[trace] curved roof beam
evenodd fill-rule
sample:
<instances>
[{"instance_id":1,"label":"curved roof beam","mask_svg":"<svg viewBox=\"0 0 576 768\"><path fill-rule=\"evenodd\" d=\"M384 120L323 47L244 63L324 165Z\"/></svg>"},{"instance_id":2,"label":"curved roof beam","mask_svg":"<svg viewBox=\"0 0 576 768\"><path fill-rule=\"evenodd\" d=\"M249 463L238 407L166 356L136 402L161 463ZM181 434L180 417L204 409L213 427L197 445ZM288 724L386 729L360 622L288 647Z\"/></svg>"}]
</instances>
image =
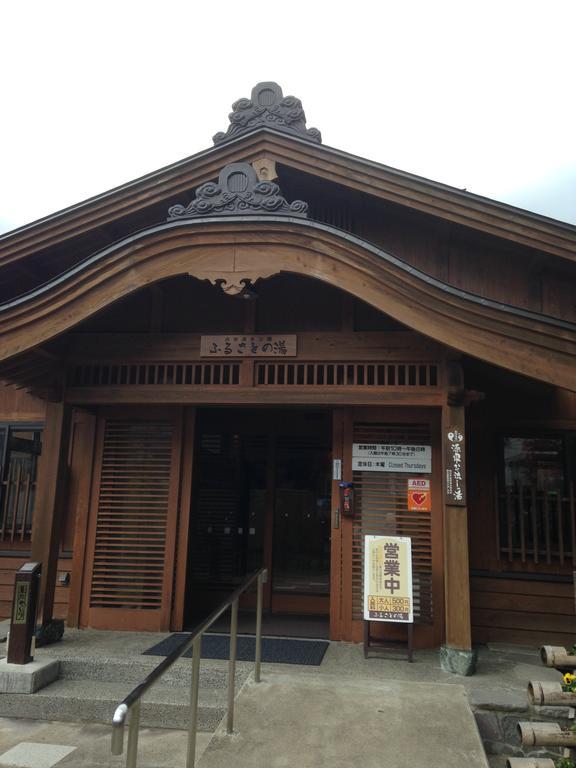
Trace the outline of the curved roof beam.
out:
<instances>
[{"instance_id":1,"label":"curved roof beam","mask_svg":"<svg viewBox=\"0 0 576 768\"><path fill-rule=\"evenodd\" d=\"M230 286L238 285L242 279L254 280L287 271L321 279L358 297L416 331L450 347L524 375L576 391L576 325L467 293L430 277L379 248L352 235L313 221L265 215L171 221L135 234L95 254L38 289L0 305L0 332L3 342L0 359L6 359L57 336L127 294L165 278L183 274L213 281L222 279Z\"/></svg>"}]
</instances>

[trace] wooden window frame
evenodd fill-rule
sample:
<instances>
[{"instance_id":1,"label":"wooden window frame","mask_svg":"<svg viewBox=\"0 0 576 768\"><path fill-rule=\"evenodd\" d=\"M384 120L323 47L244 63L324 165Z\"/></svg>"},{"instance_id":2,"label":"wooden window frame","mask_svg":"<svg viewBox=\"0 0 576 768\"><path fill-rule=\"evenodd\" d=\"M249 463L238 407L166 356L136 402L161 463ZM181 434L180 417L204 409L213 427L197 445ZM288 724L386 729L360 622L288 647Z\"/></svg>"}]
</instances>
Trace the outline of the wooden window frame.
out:
<instances>
[{"instance_id":1,"label":"wooden window frame","mask_svg":"<svg viewBox=\"0 0 576 768\"><path fill-rule=\"evenodd\" d=\"M520 503L520 499L507 497L505 474L504 440L509 439L558 439L562 441L563 451L563 482L562 499L568 508L568 516L574 517L576 486L576 429L529 426L515 426L499 429L495 435L496 451L494 512L496 537L496 556L502 571L538 575L569 575L576 566L576 521L572 520L571 541L562 561L560 556L553 558L546 552L536 555L532 546L532 553L528 552L529 534L521 535L520 555L514 553L510 559L504 540L502 531L509 525L506 516L506 507L511 504ZM559 513L555 505L547 505L546 510L551 519Z\"/></svg>"},{"instance_id":2,"label":"wooden window frame","mask_svg":"<svg viewBox=\"0 0 576 768\"><path fill-rule=\"evenodd\" d=\"M40 433L39 445L40 449L37 456L41 456L42 446L42 439L44 428L44 421L27 421L23 422L9 420L0 422L0 430L5 432L5 440L1 447L0 460L0 547L25 553L30 551L33 524L34 496L30 493L27 504L27 509L23 525L18 526L17 520L12 521L11 530L6 529L10 526L5 525L6 504L7 496L5 486L7 482L10 464L10 454L9 441L11 433L17 431L31 431Z\"/></svg>"}]
</instances>

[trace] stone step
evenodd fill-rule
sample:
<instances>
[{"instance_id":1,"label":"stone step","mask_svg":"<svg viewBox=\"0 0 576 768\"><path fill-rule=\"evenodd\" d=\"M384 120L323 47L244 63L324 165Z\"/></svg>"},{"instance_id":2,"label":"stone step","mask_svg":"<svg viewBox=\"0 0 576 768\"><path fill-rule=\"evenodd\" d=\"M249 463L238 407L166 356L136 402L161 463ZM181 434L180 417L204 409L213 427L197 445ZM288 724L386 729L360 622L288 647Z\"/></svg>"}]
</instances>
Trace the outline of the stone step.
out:
<instances>
[{"instance_id":1,"label":"stone step","mask_svg":"<svg viewBox=\"0 0 576 768\"><path fill-rule=\"evenodd\" d=\"M81 658L60 656L60 678L70 680L86 680L100 682L127 683L134 686L142 682L161 661L161 657L150 656L120 657L112 658L90 657ZM228 661L203 660L200 667L200 689L226 689L228 684ZM192 659L180 659L162 676L161 684L166 685L190 687ZM249 675L253 665L238 662L236 668L236 688L238 689Z\"/></svg>"},{"instance_id":2,"label":"stone step","mask_svg":"<svg viewBox=\"0 0 576 768\"><path fill-rule=\"evenodd\" d=\"M77 679L63 678L33 694L4 694L0 696L0 717L22 718L72 722L110 723L116 706L130 691L133 686L132 682L115 682L87 679ZM158 683L144 696L141 713L141 725L148 727L183 729L188 728L189 712L189 690L182 685ZM201 688L199 697L198 731L213 732L225 714L227 697L226 688Z\"/></svg>"}]
</instances>

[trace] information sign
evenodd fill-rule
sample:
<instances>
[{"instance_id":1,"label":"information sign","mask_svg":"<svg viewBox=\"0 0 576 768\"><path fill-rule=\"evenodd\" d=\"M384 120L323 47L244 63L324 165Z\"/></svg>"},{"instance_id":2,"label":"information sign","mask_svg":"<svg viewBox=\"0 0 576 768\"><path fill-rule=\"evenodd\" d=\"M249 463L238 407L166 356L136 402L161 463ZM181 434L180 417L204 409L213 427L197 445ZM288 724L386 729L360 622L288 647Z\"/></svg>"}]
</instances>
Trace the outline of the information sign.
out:
<instances>
[{"instance_id":1,"label":"information sign","mask_svg":"<svg viewBox=\"0 0 576 768\"><path fill-rule=\"evenodd\" d=\"M430 479L422 478L408 479L407 498L407 505L408 511L423 511L427 512L431 511Z\"/></svg>"},{"instance_id":2,"label":"information sign","mask_svg":"<svg viewBox=\"0 0 576 768\"><path fill-rule=\"evenodd\" d=\"M364 538L365 544L364 599L364 620L375 621L413 623L413 600L412 575L411 539L407 537L399 537L366 535Z\"/></svg>"},{"instance_id":3,"label":"information sign","mask_svg":"<svg viewBox=\"0 0 576 768\"><path fill-rule=\"evenodd\" d=\"M354 443L352 459L353 470L369 471L418 473L431 473L431 446L419 445L391 444L376 444Z\"/></svg>"}]
</instances>

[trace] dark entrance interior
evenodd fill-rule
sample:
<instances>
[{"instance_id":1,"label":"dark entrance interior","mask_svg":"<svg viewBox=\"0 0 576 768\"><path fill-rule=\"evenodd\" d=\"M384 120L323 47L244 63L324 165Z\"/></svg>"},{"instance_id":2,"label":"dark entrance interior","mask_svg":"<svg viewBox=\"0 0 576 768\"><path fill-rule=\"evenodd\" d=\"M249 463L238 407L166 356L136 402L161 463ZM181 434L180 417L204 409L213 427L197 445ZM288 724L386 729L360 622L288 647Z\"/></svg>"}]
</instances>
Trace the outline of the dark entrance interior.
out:
<instances>
[{"instance_id":1,"label":"dark entrance interior","mask_svg":"<svg viewBox=\"0 0 576 768\"><path fill-rule=\"evenodd\" d=\"M210 611L250 573L261 566L268 566L270 576L264 592L265 626L271 633L318 636L326 633L329 613L332 414L325 410L294 410L205 408L198 410L196 436L187 585L187 623L192 624ZM242 608L248 612L253 605L248 597Z\"/></svg>"}]
</instances>

